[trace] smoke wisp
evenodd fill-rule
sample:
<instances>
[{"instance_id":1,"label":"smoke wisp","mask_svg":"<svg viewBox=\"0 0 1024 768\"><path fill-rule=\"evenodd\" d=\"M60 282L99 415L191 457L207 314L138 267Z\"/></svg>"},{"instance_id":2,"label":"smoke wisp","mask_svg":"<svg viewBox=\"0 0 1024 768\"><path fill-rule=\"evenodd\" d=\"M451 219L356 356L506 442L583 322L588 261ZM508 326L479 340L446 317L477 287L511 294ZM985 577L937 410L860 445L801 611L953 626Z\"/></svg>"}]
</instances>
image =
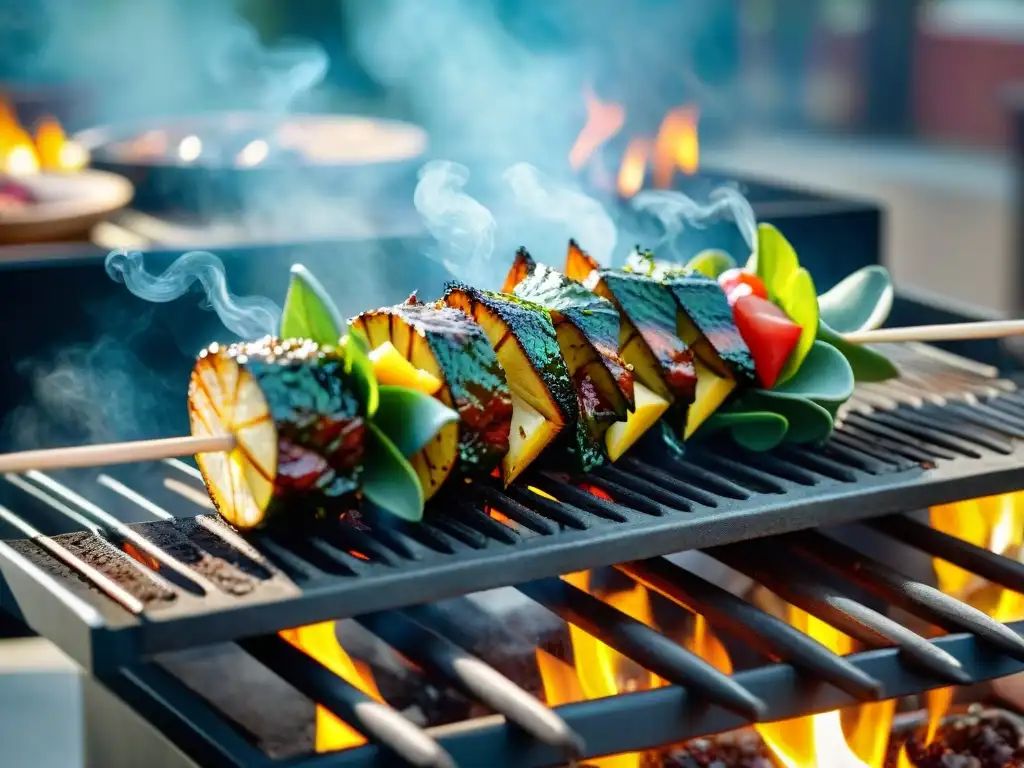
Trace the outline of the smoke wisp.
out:
<instances>
[{"instance_id":1,"label":"smoke wisp","mask_svg":"<svg viewBox=\"0 0 1024 768\"><path fill-rule=\"evenodd\" d=\"M445 161L436 161L427 164L421 169L414 195L414 204L427 229L439 244L441 261L447 269L460 279L479 285L486 282L495 244L496 221L488 209L464 191L469 179L469 170L465 166Z\"/></svg>"},{"instance_id":2,"label":"smoke wisp","mask_svg":"<svg viewBox=\"0 0 1024 768\"><path fill-rule=\"evenodd\" d=\"M528 163L519 163L506 170L504 176L511 188L516 204L534 220L554 223L562 226L565 231L558 248L572 237L592 256L603 266L610 266L617 241L617 227L602 204L573 187L553 180Z\"/></svg>"},{"instance_id":3,"label":"smoke wisp","mask_svg":"<svg viewBox=\"0 0 1024 768\"><path fill-rule=\"evenodd\" d=\"M108 275L116 281L123 282L132 294L148 302L165 303L181 298L198 280L205 294L206 306L214 311L227 330L245 340L276 333L280 325L282 310L269 298L257 296L238 297L229 292L223 262L212 253L196 251L183 254L161 274L155 276L145 269L142 253L115 250L108 254L105 264Z\"/></svg>"},{"instance_id":4,"label":"smoke wisp","mask_svg":"<svg viewBox=\"0 0 1024 768\"><path fill-rule=\"evenodd\" d=\"M638 193L632 200L633 209L653 216L662 225L665 234L662 242L671 243L688 227L703 228L718 221L727 220L734 222L752 253L756 246L756 218L750 203L734 186L722 186L712 192L707 203L702 204L680 192L671 190L645 190Z\"/></svg>"}]
</instances>

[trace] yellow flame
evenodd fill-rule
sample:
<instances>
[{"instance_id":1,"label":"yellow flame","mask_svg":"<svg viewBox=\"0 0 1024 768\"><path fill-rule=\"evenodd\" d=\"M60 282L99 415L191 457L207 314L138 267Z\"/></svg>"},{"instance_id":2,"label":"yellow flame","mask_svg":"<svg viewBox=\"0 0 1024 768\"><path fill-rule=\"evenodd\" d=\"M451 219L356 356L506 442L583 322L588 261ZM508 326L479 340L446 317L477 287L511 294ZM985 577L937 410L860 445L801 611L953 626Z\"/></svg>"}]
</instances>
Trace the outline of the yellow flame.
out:
<instances>
[{"instance_id":1,"label":"yellow flame","mask_svg":"<svg viewBox=\"0 0 1024 768\"><path fill-rule=\"evenodd\" d=\"M865 759L854 750L844 734L839 710L778 722L755 726L765 742L785 768L880 768L884 759L884 745L889 737L894 702L880 702L862 706L855 736L850 740L861 745L869 753ZM833 627L798 609L790 607L788 619L793 626L803 631L837 653L845 654L852 650L852 640ZM879 731L884 742L879 757L876 739L871 735Z\"/></svg>"},{"instance_id":2,"label":"yellow flame","mask_svg":"<svg viewBox=\"0 0 1024 768\"><path fill-rule=\"evenodd\" d=\"M279 632L281 637L310 656L347 682L378 701L383 701L369 670L353 661L338 643L334 620ZM367 742L363 736L333 715L329 710L318 705L316 711L316 727L315 746L317 753L329 752L361 745Z\"/></svg>"}]
</instances>

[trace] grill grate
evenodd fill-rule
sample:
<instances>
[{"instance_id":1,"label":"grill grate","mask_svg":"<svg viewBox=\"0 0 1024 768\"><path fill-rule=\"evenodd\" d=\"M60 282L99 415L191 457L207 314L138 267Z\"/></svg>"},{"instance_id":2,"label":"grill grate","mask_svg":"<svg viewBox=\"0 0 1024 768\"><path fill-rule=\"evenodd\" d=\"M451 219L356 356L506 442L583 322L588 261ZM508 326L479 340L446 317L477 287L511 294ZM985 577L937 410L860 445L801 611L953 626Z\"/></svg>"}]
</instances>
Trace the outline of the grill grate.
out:
<instances>
[{"instance_id":1,"label":"grill grate","mask_svg":"<svg viewBox=\"0 0 1024 768\"><path fill-rule=\"evenodd\" d=\"M522 768L563 765L572 759L652 749L749 724L829 711L855 703L915 694L953 682L967 684L1024 671L1020 653L1003 653L1003 641L979 634L979 620L965 613L958 619L964 632L927 640L902 627L893 645L841 657L781 621L662 557L618 565L618 570L674 602L703 615L719 634L749 643L775 663L727 676L703 664L697 657L654 630L638 624L617 609L558 580L519 585L520 590L666 679L669 686L548 709L462 648L479 642L479 630L455 625L442 607L426 606L359 617L358 621L414 665L504 715L422 730L359 691L274 635L240 641L241 648L291 685L323 705L367 736L371 745L326 755L271 760L248 740L224 716L157 664L145 664L104 677L101 682L177 744L188 746L192 760L208 766L278 765L290 768L481 765ZM867 629L880 630L880 621L855 596L861 568L878 573L888 567L862 556L856 564L836 563L832 599L803 605L813 615L833 625L835 599ZM1004 560L961 540L924 538L914 544L926 554L948 556L956 563L986 562L986 572L1007 588L1024 588L1018 569L991 566ZM786 543L774 538L742 545L756 561ZM902 517L888 517L872 527L903 532L917 524ZM122 729L108 725L111 739L124 749ZM921 663L916 646L931 648L932 660ZM135 746L157 761L153 744ZM1017 638L1024 621L1003 628Z\"/></svg>"},{"instance_id":2,"label":"grill grate","mask_svg":"<svg viewBox=\"0 0 1024 768\"><path fill-rule=\"evenodd\" d=\"M580 479L534 470L526 483L561 500L556 502L521 486L504 491L482 482L464 488L423 524L360 529L347 524L324 525L313 531L261 533L245 540L207 513L208 503L196 469L179 462L109 468L100 476L80 471L7 477L0 523L0 605L55 642L86 668L100 672L153 654L273 632L285 628L437 600L445 597L695 548L702 548L1018 489L1024 450L1017 439L1024 426L1024 394L988 369L925 347L911 346L894 351L905 376L898 382L861 387L841 414L841 428L823 449L788 447L769 454L752 454L721 442L690 451L685 460L629 458Z\"/></svg>"}]
</instances>

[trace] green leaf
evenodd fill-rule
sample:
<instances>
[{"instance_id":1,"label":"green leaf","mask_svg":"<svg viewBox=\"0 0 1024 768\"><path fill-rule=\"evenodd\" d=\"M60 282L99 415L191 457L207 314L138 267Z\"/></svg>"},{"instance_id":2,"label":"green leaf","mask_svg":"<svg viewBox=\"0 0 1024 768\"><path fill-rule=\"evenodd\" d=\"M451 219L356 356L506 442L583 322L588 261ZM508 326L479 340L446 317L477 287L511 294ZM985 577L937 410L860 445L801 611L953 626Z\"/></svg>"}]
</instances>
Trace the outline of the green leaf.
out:
<instances>
[{"instance_id":1,"label":"green leaf","mask_svg":"<svg viewBox=\"0 0 1024 768\"><path fill-rule=\"evenodd\" d=\"M883 324L891 310L894 296L891 278L887 270L878 264L860 269L848 276L818 299L821 319L839 334L879 328Z\"/></svg>"},{"instance_id":2,"label":"green leaf","mask_svg":"<svg viewBox=\"0 0 1024 768\"><path fill-rule=\"evenodd\" d=\"M833 416L825 408L808 399L778 397L771 390L754 390L741 398L732 409L738 412L769 412L777 414L787 420L788 428L785 435L785 442L799 444L824 442L830 435L834 426Z\"/></svg>"},{"instance_id":3,"label":"green leaf","mask_svg":"<svg viewBox=\"0 0 1024 768\"><path fill-rule=\"evenodd\" d=\"M788 420L780 414L767 411L740 411L736 412L719 412L714 414L701 426L700 434L726 429L730 430L733 439L741 446L748 450L757 452L770 450L783 442L786 436L789 425Z\"/></svg>"},{"instance_id":4,"label":"green leaf","mask_svg":"<svg viewBox=\"0 0 1024 768\"><path fill-rule=\"evenodd\" d=\"M799 371L805 359L810 352L818 332L819 320L819 311L816 291L810 273L805 269L799 267L789 275L786 283L776 295L775 300L779 307L795 322L801 326L802 332L796 346L791 354L778 378L777 387Z\"/></svg>"},{"instance_id":5,"label":"green leaf","mask_svg":"<svg viewBox=\"0 0 1024 768\"><path fill-rule=\"evenodd\" d=\"M425 502L423 490L414 470L398 449L375 424L369 422L361 483L364 496L376 506L398 517L411 522L422 520Z\"/></svg>"},{"instance_id":6,"label":"green leaf","mask_svg":"<svg viewBox=\"0 0 1024 768\"><path fill-rule=\"evenodd\" d=\"M764 393L774 399L809 400L821 406L834 415L840 405L848 400L853 393L854 379L852 368L841 352L831 345L821 341L814 341L811 349L799 371L789 380Z\"/></svg>"},{"instance_id":7,"label":"green leaf","mask_svg":"<svg viewBox=\"0 0 1024 768\"><path fill-rule=\"evenodd\" d=\"M883 355L866 346L847 342L844 338L820 319L817 339L829 344L841 352L851 366L856 382L879 382L898 377L899 371L895 364Z\"/></svg>"},{"instance_id":8,"label":"green leaf","mask_svg":"<svg viewBox=\"0 0 1024 768\"><path fill-rule=\"evenodd\" d=\"M796 251L785 237L772 224L760 223L758 227L757 248L748 261L747 268L761 278L772 300L776 300L789 283L792 276L800 267Z\"/></svg>"},{"instance_id":9,"label":"green leaf","mask_svg":"<svg viewBox=\"0 0 1024 768\"><path fill-rule=\"evenodd\" d=\"M283 338L302 338L309 339L322 346L334 346L338 344L344 325L339 312L322 286L302 264L294 264L291 269L291 279L282 315L280 332Z\"/></svg>"},{"instance_id":10,"label":"green leaf","mask_svg":"<svg viewBox=\"0 0 1024 768\"><path fill-rule=\"evenodd\" d=\"M685 265L685 269L699 272L713 279L717 279L722 273L737 266L735 261L727 252L717 249L707 249L697 254Z\"/></svg>"},{"instance_id":11,"label":"green leaf","mask_svg":"<svg viewBox=\"0 0 1024 768\"><path fill-rule=\"evenodd\" d=\"M459 421L459 415L435 398L419 390L400 386L380 385L379 390L379 410L374 420L375 424L405 457L410 457L422 449L445 425Z\"/></svg>"},{"instance_id":12,"label":"green leaf","mask_svg":"<svg viewBox=\"0 0 1024 768\"><path fill-rule=\"evenodd\" d=\"M346 366L346 373L352 375L360 390L361 401L365 404L368 417L373 418L377 412L379 404L379 387L375 374L373 364L369 357L369 345L363 336L357 333L351 332L341 339L339 346L345 354Z\"/></svg>"}]
</instances>

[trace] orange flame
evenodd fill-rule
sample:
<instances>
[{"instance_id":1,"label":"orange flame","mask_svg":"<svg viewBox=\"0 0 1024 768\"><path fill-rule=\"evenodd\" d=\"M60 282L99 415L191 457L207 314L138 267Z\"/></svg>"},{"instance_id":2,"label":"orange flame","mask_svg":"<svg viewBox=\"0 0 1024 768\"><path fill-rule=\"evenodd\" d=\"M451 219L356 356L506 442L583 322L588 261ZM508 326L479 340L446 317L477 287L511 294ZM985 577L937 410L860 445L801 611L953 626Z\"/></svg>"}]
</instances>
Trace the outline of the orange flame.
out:
<instances>
[{"instance_id":1,"label":"orange flame","mask_svg":"<svg viewBox=\"0 0 1024 768\"><path fill-rule=\"evenodd\" d=\"M642 189L649 165L652 172L652 183L656 188L666 189L671 187L676 172L694 176L699 170L700 154L698 129L701 110L696 105L688 104L670 110L663 119L655 138L635 137L630 140L621 160L615 186L622 197L631 197ZM579 171L589 162L597 150L620 132L625 122L625 109L619 104L601 101L588 85L583 92L587 110L587 120L569 153L568 162L574 170ZM605 171L602 166L596 171Z\"/></svg>"},{"instance_id":2,"label":"orange flame","mask_svg":"<svg viewBox=\"0 0 1024 768\"><path fill-rule=\"evenodd\" d=\"M627 198L633 196L642 189L645 179L647 163L652 151L653 143L648 139L637 138L630 141L623 156L617 179L617 189L620 195Z\"/></svg>"},{"instance_id":3,"label":"orange flame","mask_svg":"<svg viewBox=\"0 0 1024 768\"><path fill-rule=\"evenodd\" d=\"M934 507L930 509L930 524L936 529L998 554L1017 559L1021 558L1024 541L1024 492L1016 492ZM944 560L935 557L932 561L939 589L1002 622L1010 622L1024 619L1024 595L984 580ZM925 744L930 743L952 702L954 692L952 687L930 691L926 700L929 716ZM901 752L900 768L904 768L905 754Z\"/></svg>"},{"instance_id":4,"label":"orange flame","mask_svg":"<svg viewBox=\"0 0 1024 768\"><path fill-rule=\"evenodd\" d=\"M653 183L656 188L665 189L670 187L677 169L685 175L695 175L699 168L699 140L698 136L699 110L694 104L671 109L662 122L654 143L653 172Z\"/></svg>"},{"instance_id":5,"label":"orange flame","mask_svg":"<svg viewBox=\"0 0 1024 768\"><path fill-rule=\"evenodd\" d=\"M587 114L587 121L569 152L568 161L573 170L579 171L596 150L617 134L623 127L625 120L625 111L622 106L612 102L602 102L588 84L584 89L584 98Z\"/></svg>"},{"instance_id":6,"label":"orange flame","mask_svg":"<svg viewBox=\"0 0 1024 768\"><path fill-rule=\"evenodd\" d=\"M540 649L536 653L547 704L551 706L602 698L629 691L654 689L668 684L653 673L635 667L629 659L572 624L569 629L575 665L571 666ZM725 650L701 617L695 615L691 635L683 641L687 647L722 671L732 673L731 663ZM599 595L605 602L648 626L655 626L648 592L642 585L636 585L629 590ZM626 753L587 760L587 765L596 768L640 768L644 757L643 753ZM564 581L593 594L589 573L581 572L563 576Z\"/></svg>"},{"instance_id":7,"label":"orange flame","mask_svg":"<svg viewBox=\"0 0 1024 768\"><path fill-rule=\"evenodd\" d=\"M18 120L14 110L8 102L0 98L0 173L25 176L34 174L42 170L47 171L68 172L80 170L88 164L89 156L86 150L78 144L68 139L58 121L50 116L39 121L34 139Z\"/></svg>"},{"instance_id":8,"label":"orange flame","mask_svg":"<svg viewBox=\"0 0 1024 768\"><path fill-rule=\"evenodd\" d=\"M317 624L281 631L280 636L343 679L377 701L384 702L370 672L365 666L351 659L338 642L333 620ZM364 737L332 714L329 710L318 705L316 709L316 725L315 748L318 754L362 745L367 742Z\"/></svg>"}]
</instances>

